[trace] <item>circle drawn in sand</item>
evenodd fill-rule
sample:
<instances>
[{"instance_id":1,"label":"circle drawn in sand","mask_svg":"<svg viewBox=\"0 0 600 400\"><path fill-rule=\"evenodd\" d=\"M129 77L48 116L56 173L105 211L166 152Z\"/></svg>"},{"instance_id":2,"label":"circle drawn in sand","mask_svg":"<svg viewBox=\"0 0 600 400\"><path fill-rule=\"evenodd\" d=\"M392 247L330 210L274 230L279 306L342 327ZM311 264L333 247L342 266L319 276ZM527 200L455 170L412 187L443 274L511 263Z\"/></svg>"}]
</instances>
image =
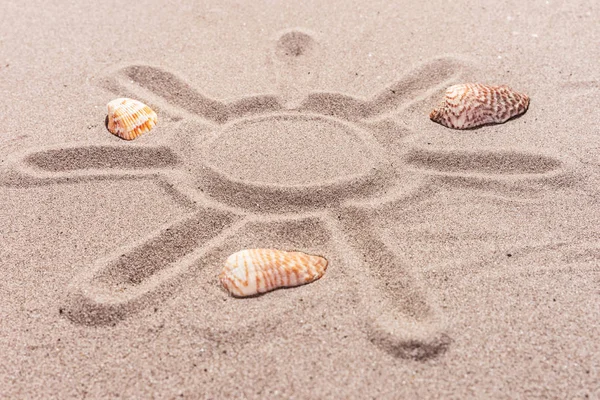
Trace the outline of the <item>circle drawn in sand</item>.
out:
<instances>
[{"instance_id":1,"label":"circle drawn in sand","mask_svg":"<svg viewBox=\"0 0 600 400\"><path fill-rule=\"evenodd\" d=\"M13 155L0 173L0 184L24 187L96 180L153 180L191 211L188 215L126 245L83 269L70 283L61 311L73 322L93 326L113 325L148 307L157 307L206 268L217 270L227 254L239 250L228 247L233 236L248 247L298 248L308 246L307 232L320 232L321 240L306 250L335 261L323 279L306 287L300 287L280 300L293 302L294 293L314 293L319 298L328 298L328 275L345 278L361 299L362 312L351 311L363 320L368 340L394 356L422 360L442 354L450 344L443 317L415 267L404 263L380 238L375 216L385 213L388 207L404 208L431 196L439 187L482 186L491 191L534 184L540 187L570 183L562 161L505 151L470 152L441 149L418 150L402 140L414 133L397 122L394 113L421 104L458 79L466 68L462 62L449 58L436 59L421 65L371 98L365 99L318 90L319 43L307 33L295 30L282 34L275 46L279 95L258 94L227 103L208 98L174 74L152 66L130 65L111 73L101 84L118 95L138 98L165 114L185 119L182 125L164 123L160 129L137 142L100 146L78 145L36 149ZM201 289L207 294L203 306L220 313L226 308L231 320L245 320L245 309L236 302L223 302L226 297L210 281ZM269 318L270 312L260 312L260 318ZM272 235L274 225L282 235ZM269 301L269 295L255 302Z\"/></svg>"},{"instance_id":2,"label":"circle drawn in sand","mask_svg":"<svg viewBox=\"0 0 600 400\"><path fill-rule=\"evenodd\" d=\"M376 165L374 156L371 151L363 142L360 132L348 125L336 120L322 116L290 115L274 115L244 120L227 125L205 148L202 160L214 169L237 179L250 183L293 187L317 185L342 179L368 174ZM278 165L277 169L270 168L273 164Z\"/></svg>"}]
</instances>

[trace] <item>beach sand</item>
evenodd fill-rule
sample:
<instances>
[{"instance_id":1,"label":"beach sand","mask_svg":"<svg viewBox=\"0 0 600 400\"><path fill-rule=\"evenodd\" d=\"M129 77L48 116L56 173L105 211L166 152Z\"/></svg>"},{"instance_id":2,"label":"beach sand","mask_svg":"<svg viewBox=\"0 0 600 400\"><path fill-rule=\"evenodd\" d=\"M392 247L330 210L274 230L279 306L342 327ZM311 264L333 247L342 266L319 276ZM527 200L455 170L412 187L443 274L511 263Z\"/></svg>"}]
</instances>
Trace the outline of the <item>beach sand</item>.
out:
<instances>
[{"instance_id":1,"label":"beach sand","mask_svg":"<svg viewBox=\"0 0 600 400\"><path fill-rule=\"evenodd\" d=\"M600 3L592 1L536 1L318 2L110 2L3 2L0 20L0 315L0 398L357 398L600 398L600 131L597 115L600 104ZM330 261L325 276L312 284L242 299L230 297L217 280L227 255L252 247L280 248L322 255ZM441 101L445 87L465 81L507 85L532 97L528 113L504 124L463 131L451 130L429 120L429 111ZM158 126L131 143L106 131L106 102L118 97L132 97L148 104L158 113Z\"/></svg>"}]
</instances>

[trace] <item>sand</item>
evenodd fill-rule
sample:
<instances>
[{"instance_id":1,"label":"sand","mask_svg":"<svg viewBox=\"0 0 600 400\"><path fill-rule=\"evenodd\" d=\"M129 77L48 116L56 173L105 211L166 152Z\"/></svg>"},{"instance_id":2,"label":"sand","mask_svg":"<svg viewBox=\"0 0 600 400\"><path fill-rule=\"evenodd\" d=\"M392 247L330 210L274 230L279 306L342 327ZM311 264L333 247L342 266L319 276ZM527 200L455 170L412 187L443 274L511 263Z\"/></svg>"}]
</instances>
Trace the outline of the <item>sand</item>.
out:
<instances>
[{"instance_id":1,"label":"sand","mask_svg":"<svg viewBox=\"0 0 600 400\"><path fill-rule=\"evenodd\" d=\"M136 4L124 2L3 2L0 20L0 332L0 398L378 398L600 398L600 132L597 115L600 104L600 3L593 1L537 1L317 2L163 2L152 0ZM228 254L249 247L271 247L320 254L330 261L326 275L315 283L246 299L231 298L216 279ZM464 82L506 84L532 97L529 112L504 124L457 132L434 123L427 118L448 85ZM159 115L158 127L131 143L107 132L105 104L116 97L133 97L149 104Z\"/></svg>"}]
</instances>

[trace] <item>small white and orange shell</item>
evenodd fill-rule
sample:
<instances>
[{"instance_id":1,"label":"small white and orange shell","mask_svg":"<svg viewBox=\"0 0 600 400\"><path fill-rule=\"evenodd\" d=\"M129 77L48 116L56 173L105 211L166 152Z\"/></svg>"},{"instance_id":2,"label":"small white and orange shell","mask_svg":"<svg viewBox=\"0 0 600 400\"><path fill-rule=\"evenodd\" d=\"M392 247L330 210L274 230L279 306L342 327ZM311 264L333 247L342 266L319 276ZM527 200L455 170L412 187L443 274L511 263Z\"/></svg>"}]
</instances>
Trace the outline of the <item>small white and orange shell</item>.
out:
<instances>
[{"instance_id":1,"label":"small white and orange shell","mask_svg":"<svg viewBox=\"0 0 600 400\"><path fill-rule=\"evenodd\" d=\"M447 127L457 129L466 129L473 128L488 124L505 122L510 119L527 111L530 99L527 95L516 92L507 86L494 86L472 83L450 86L445 93L445 98L441 105L430 113L430 119Z\"/></svg>"},{"instance_id":2,"label":"small white and orange shell","mask_svg":"<svg viewBox=\"0 0 600 400\"><path fill-rule=\"evenodd\" d=\"M284 287L292 287L310 283L322 277L329 263L325 258L300 252L291 252L273 249L246 249L235 253L228 257L224 267L219 276L220 281L230 294L236 297L251 296Z\"/></svg>"},{"instance_id":3,"label":"small white and orange shell","mask_svg":"<svg viewBox=\"0 0 600 400\"><path fill-rule=\"evenodd\" d=\"M125 98L118 98L107 103L108 113L108 130L121 138L127 140L133 140L142 134L151 130L157 124L157 115L150 107L136 100Z\"/></svg>"}]
</instances>

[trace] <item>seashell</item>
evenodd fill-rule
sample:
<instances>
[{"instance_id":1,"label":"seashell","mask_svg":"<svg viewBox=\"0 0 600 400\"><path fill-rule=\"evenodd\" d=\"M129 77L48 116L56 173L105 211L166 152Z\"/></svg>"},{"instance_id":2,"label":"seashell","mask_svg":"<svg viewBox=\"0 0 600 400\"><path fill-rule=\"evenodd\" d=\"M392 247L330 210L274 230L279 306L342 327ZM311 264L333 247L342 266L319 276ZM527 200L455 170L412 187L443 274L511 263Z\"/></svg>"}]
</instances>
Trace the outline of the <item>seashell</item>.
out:
<instances>
[{"instance_id":1,"label":"seashell","mask_svg":"<svg viewBox=\"0 0 600 400\"><path fill-rule=\"evenodd\" d=\"M133 140L142 134L151 130L157 124L157 115L150 107L136 100L125 98L119 98L111 101L107 104L108 112L108 130L121 138L127 140Z\"/></svg>"},{"instance_id":2,"label":"seashell","mask_svg":"<svg viewBox=\"0 0 600 400\"><path fill-rule=\"evenodd\" d=\"M481 84L468 83L451 86L445 91L445 99L441 105L430 113L430 119L447 127L458 129L468 129L494 123L502 123L525 112L528 108L530 99L527 95L516 92L507 86L492 86Z\"/></svg>"},{"instance_id":3,"label":"seashell","mask_svg":"<svg viewBox=\"0 0 600 400\"><path fill-rule=\"evenodd\" d=\"M320 278L325 272L328 262L325 258L298 252L290 252L272 249L246 249L235 253L228 257L219 278L224 287L234 296L239 297L251 296L283 287L292 287L310 283Z\"/></svg>"}]
</instances>

